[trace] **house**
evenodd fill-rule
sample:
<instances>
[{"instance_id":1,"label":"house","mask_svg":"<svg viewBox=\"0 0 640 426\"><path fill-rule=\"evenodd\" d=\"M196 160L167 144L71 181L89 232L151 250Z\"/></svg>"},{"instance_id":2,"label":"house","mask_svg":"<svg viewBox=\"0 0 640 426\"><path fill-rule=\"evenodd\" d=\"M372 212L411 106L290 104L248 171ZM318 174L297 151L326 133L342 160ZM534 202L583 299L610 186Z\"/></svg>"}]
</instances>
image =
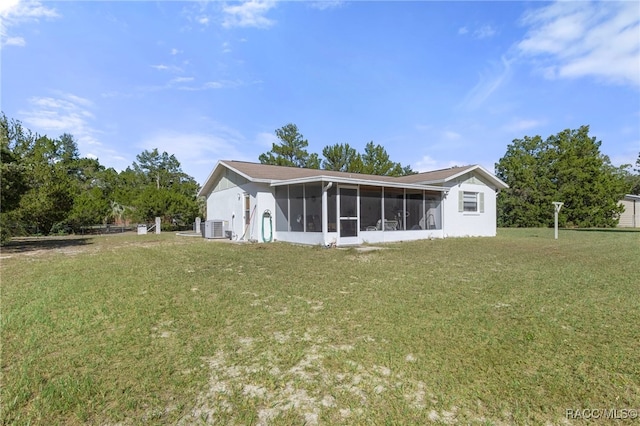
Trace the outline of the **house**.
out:
<instances>
[{"instance_id":1,"label":"house","mask_svg":"<svg viewBox=\"0 0 640 426\"><path fill-rule=\"evenodd\" d=\"M344 245L401 241L435 238L496 235L496 193L509 186L479 165L452 168L399 177L381 176L259 164L239 161L219 161L197 195L207 197L207 220L222 221L233 239L267 241L274 240L317 245Z\"/></svg>"},{"instance_id":2,"label":"house","mask_svg":"<svg viewBox=\"0 0 640 426\"><path fill-rule=\"evenodd\" d=\"M619 220L618 227L625 227L640 228L640 195L635 195L627 194L620 202L625 207L624 212L620 216Z\"/></svg>"}]
</instances>

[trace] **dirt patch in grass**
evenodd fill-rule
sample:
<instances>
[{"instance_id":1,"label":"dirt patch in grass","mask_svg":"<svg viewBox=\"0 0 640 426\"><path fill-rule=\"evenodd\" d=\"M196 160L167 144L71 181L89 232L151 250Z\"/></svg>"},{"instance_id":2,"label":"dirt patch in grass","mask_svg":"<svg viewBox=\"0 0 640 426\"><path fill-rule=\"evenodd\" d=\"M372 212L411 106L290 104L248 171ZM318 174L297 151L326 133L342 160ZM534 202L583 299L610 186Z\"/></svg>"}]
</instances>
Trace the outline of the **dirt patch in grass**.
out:
<instances>
[{"instance_id":1,"label":"dirt patch in grass","mask_svg":"<svg viewBox=\"0 0 640 426\"><path fill-rule=\"evenodd\" d=\"M327 342L333 340L328 336L319 336L316 329L308 329L304 334L298 335L290 331L273 333L272 337L261 339L243 337L238 339L244 361L240 363L234 353L220 350L214 356L202 359L209 369L209 385L207 390L198 396L196 406L188 417L183 419L182 424L191 424L197 420L212 424L221 419L237 422L244 418L254 418L259 426L276 423L289 418L296 418L311 426L328 422L365 421L365 413L371 412L390 392L402 395L409 409L419 411L424 409L427 404L437 403L436 397L423 382L407 378L400 369L395 369L382 365L364 365L351 359L349 353L357 348L364 351L375 350L373 340L364 336L350 344L334 345ZM299 361L287 368L281 356L271 348L286 344L303 344L304 348L299 354ZM456 408L452 407L449 411L431 411L433 417L439 421L446 423L455 421ZM326 365L328 358L338 358L340 363L331 362L331 366ZM406 362L414 362L416 357L407 353Z\"/></svg>"}]
</instances>

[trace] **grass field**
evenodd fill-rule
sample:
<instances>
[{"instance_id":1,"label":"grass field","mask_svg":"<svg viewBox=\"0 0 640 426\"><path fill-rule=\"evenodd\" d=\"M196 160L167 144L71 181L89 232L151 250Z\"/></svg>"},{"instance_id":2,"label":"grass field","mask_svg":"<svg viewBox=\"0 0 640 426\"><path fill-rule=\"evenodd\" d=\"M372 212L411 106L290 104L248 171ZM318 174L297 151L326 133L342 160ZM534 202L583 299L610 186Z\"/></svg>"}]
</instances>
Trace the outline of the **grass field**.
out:
<instances>
[{"instance_id":1,"label":"grass field","mask_svg":"<svg viewBox=\"0 0 640 426\"><path fill-rule=\"evenodd\" d=\"M581 420L566 420L566 409L640 409L640 232L562 230L556 242L550 229L500 230L497 238L436 240L387 245L382 250L328 249L281 244L244 245L164 234L52 239L13 242L1 252L2 403L2 424L384 424L581 424Z\"/></svg>"}]
</instances>

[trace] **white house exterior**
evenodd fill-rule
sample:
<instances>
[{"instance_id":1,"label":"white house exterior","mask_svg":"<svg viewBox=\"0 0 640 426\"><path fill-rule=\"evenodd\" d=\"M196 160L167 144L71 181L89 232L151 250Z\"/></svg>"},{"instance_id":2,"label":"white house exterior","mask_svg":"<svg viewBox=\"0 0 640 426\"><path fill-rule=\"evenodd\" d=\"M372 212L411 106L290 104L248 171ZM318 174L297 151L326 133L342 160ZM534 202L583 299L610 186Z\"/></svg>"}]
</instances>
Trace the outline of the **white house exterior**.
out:
<instances>
[{"instance_id":1,"label":"white house exterior","mask_svg":"<svg viewBox=\"0 0 640 426\"><path fill-rule=\"evenodd\" d=\"M198 194L207 198L207 220L222 221L234 240L270 241L274 240L317 245L344 245L401 241L435 238L496 235L496 193L508 185L479 165L452 168L400 177L379 176L321 170L276 166L236 161L219 161Z\"/></svg>"},{"instance_id":2,"label":"white house exterior","mask_svg":"<svg viewBox=\"0 0 640 426\"><path fill-rule=\"evenodd\" d=\"M618 227L623 227L640 228L640 195L625 195L624 199L621 202L625 208L623 213L620 216Z\"/></svg>"}]
</instances>

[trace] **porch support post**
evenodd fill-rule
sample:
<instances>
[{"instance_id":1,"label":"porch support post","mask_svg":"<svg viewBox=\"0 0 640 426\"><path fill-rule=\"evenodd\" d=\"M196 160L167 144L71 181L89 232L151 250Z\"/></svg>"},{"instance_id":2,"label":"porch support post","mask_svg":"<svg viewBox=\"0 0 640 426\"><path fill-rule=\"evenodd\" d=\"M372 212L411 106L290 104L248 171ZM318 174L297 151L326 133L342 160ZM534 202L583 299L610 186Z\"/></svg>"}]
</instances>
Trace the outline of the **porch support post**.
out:
<instances>
[{"instance_id":1,"label":"porch support post","mask_svg":"<svg viewBox=\"0 0 640 426\"><path fill-rule=\"evenodd\" d=\"M328 195L327 193L334 183L330 182L326 185L322 185L322 226L323 240L325 246L329 244L328 237Z\"/></svg>"}]
</instances>

